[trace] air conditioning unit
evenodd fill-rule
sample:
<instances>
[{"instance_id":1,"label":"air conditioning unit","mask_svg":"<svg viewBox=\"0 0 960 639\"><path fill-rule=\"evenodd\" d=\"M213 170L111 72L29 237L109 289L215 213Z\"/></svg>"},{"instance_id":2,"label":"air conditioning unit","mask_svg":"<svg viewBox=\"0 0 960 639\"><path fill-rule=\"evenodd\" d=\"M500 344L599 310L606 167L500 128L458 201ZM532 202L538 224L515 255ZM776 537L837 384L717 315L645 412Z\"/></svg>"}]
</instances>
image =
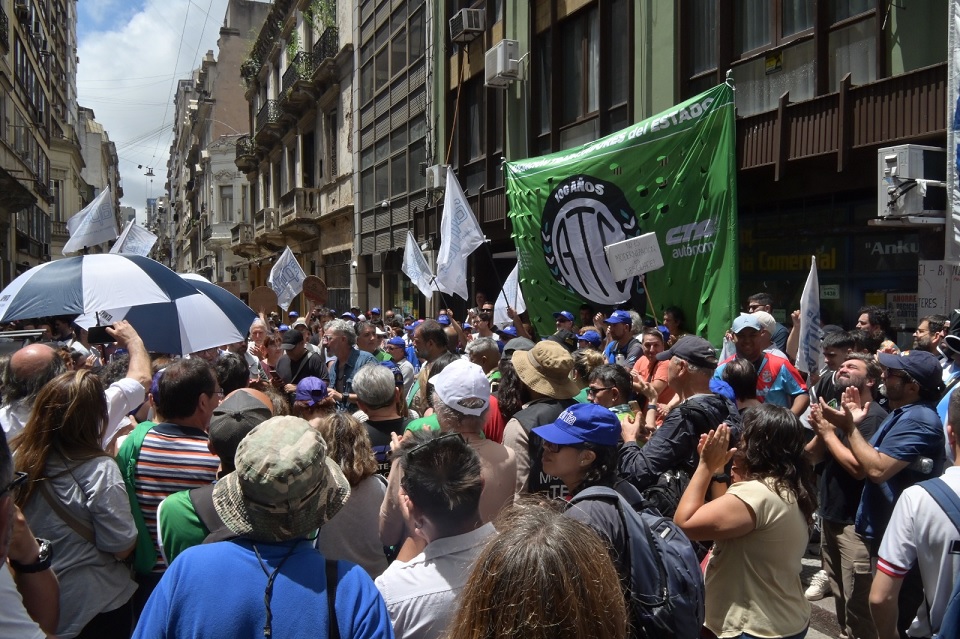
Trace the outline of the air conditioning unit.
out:
<instances>
[{"instance_id":1,"label":"air conditioning unit","mask_svg":"<svg viewBox=\"0 0 960 639\"><path fill-rule=\"evenodd\" d=\"M939 147L912 145L900 145L878 149L878 213L880 218L896 218L943 214L946 210L946 149Z\"/></svg>"},{"instance_id":2,"label":"air conditioning unit","mask_svg":"<svg viewBox=\"0 0 960 639\"><path fill-rule=\"evenodd\" d=\"M484 32L485 13L483 9L463 9L458 12L449 20L449 24L451 39L454 42L467 44L471 42Z\"/></svg>"},{"instance_id":3,"label":"air conditioning unit","mask_svg":"<svg viewBox=\"0 0 960 639\"><path fill-rule=\"evenodd\" d=\"M429 191L433 191L444 190L446 184L448 165L433 165L426 168L426 189Z\"/></svg>"},{"instance_id":4,"label":"air conditioning unit","mask_svg":"<svg viewBox=\"0 0 960 639\"><path fill-rule=\"evenodd\" d=\"M382 253L374 253L372 256L372 272L378 273L382 272L382 261L383 257Z\"/></svg>"},{"instance_id":5,"label":"air conditioning unit","mask_svg":"<svg viewBox=\"0 0 960 639\"><path fill-rule=\"evenodd\" d=\"M519 51L519 42L515 40L503 39L485 53L485 64L484 68L485 86L492 88L505 89L515 80L520 77Z\"/></svg>"},{"instance_id":6,"label":"air conditioning unit","mask_svg":"<svg viewBox=\"0 0 960 639\"><path fill-rule=\"evenodd\" d=\"M203 172L203 168L202 164L195 164L195 168L194 172L198 174Z\"/></svg>"},{"instance_id":7,"label":"air conditioning unit","mask_svg":"<svg viewBox=\"0 0 960 639\"><path fill-rule=\"evenodd\" d=\"M200 156L201 160L207 160L211 157L210 156L209 150L205 149L204 149L200 151Z\"/></svg>"}]
</instances>

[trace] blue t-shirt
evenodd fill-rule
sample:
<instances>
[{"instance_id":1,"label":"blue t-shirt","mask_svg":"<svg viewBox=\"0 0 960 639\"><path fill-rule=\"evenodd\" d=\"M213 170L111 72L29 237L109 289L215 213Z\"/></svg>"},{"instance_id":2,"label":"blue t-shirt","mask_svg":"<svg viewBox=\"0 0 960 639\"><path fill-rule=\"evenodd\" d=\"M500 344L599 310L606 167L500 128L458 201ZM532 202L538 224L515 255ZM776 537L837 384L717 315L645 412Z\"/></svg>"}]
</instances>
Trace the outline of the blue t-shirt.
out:
<instances>
[{"instance_id":1,"label":"blue t-shirt","mask_svg":"<svg viewBox=\"0 0 960 639\"><path fill-rule=\"evenodd\" d=\"M958 386L944 395L937 406L937 412L942 424L946 427L948 416L948 412L950 399L953 394L960 386ZM946 464L950 465L955 462L953 449L945 435L944 441L945 447ZM950 379L958 375L955 373Z\"/></svg>"},{"instance_id":2,"label":"blue t-shirt","mask_svg":"<svg viewBox=\"0 0 960 639\"><path fill-rule=\"evenodd\" d=\"M188 637L196 639L263 639L266 619L264 594L268 579L254 550L254 542L269 573L273 572L290 548L289 544L263 543L238 539L187 548L167 570L147 602L133 635L137 639ZM271 600L272 637L328 637L329 621L326 588L325 559L309 540L303 539L284 563L274 582ZM337 590L335 600L336 616L341 638L392 639L395 635L382 597L367 573L358 565L338 560Z\"/></svg>"},{"instance_id":3,"label":"blue t-shirt","mask_svg":"<svg viewBox=\"0 0 960 639\"><path fill-rule=\"evenodd\" d=\"M879 542L891 517L895 503L905 488L921 481L942 474L944 462L944 440L943 427L931 404L914 403L893 410L879 427L869 442L877 451L897 460L912 463L922 456L933 460L932 473L924 474L908 466L883 483L876 483L868 479L865 483L856 517L856 531L862 535Z\"/></svg>"}]
</instances>

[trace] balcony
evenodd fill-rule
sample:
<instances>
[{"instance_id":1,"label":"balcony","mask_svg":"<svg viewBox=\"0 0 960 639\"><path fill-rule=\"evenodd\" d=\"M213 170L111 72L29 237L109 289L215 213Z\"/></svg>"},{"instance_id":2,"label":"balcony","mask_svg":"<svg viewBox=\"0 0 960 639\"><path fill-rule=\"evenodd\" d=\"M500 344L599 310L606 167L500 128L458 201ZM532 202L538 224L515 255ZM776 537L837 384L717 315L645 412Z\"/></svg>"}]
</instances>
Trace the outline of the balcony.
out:
<instances>
[{"instance_id":1,"label":"balcony","mask_svg":"<svg viewBox=\"0 0 960 639\"><path fill-rule=\"evenodd\" d=\"M2 45L5 50L9 51L9 21L2 4L0 7L0 45Z\"/></svg>"},{"instance_id":2,"label":"balcony","mask_svg":"<svg viewBox=\"0 0 960 639\"><path fill-rule=\"evenodd\" d=\"M278 100L267 100L260 109L257 114L256 121L255 137L258 142L271 136L278 136L282 129L281 122L282 111Z\"/></svg>"},{"instance_id":3,"label":"balcony","mask_svg":"<svg viewBox=\"0 0 960 639\"><path fill-rule=\"evenodd\" d=\"M244 135L237 138L235 153L235 164L238 170L244 173L249 173L256 170L258 164L258 160L256 152L257 148L250 135Z\"/></svg>"},{"instance_id":4,"label":"balcony","mask_svg":"<svg viewBox=\"0 0 960 639\"><path fill-rule=\"evenodd\" d=\"M254 222L255 240L257 244L269 250L274 250L284 247L286 243L282 232L280 231L278 217L278 211L272 208L264 208L255 213L254 218Z\"/></svg>"},{"instance_id":5,"label":"balcony","mask_svg":"<svg viewBox=\"0 0 960 639\"><path fill-rule=\"evenodd\" d=\"M287 237L294 240L301 240L316 237L321 195L319 189L295 188L286 193L280 200L280 228Z\"/></svg>"},{"instance_id":6,"label":"balcony","mask_svg":"<svg viewBox=\"0 0 960 639\"><path fill-rule=\"evenodd\" d=\"M70 237L67 229L66 222L62 221L51 221L51 237L54 239L60 239L65 240Z\"/></svg>"},{"instance_id":7,"label":"balcony","mask_svg":"<svg viewBox=\"0 0 960 639\"><path fill-rule=\"evenodd\" d=\"M194 272L204 276L210 279L216 266L216 259L214 255L210 254L207 254L202 257L197 259L194 264Z\"/></svg>"},{"instance_id":8,"label":"balcony","mask_svg":"<svg viewBox=\"0 0 960 639\"><path fill-rule=\"evenodd\" d=\"M321 86L337 76L334 61L339 51L339 35L337 27L328 27L314 44L312 54L315 65L312 75L312 80L317 86Z\"/></svg>"},{"instance_id":9,"label":"balcony","mask_svg":"<svg viewBox=\"0 0 960 639\"><path fill-rule=\"evenodd\" d=\"M244 222L236 225L231 229L231 241L230 245L233 252L237 255L247 257L251 257L256 256L259 252L259 248L255 241L255 233L253 224Z\"/></svg>"},{"instance_id":10,"label":"balcony","mask_svg":"<svg viewBox=\"0 0 960 639\"><path fill-rule=\"evenodd\" d=\"M283 107L288 111L295 111L311 105L316 102L316 90L311 80L315 70L321 61L317 56L317 52L300 51L294 58L283 75L282 80Z\"/></svg>"},{"instance_id":11,"label":"balcony","mask_svg":"<svg viewBox=\"0 0 960 639\"><path fill-rule=\"evenodd\" d=\"M847 76L838 91L796 103L789 103L789 95L783 95L777 110L737 119L737 154L740 203L754 195L761 201L775 192L781 197L807 194L822 189L868 187L875 184L875 172L862 170L863 166L876 166L876 149L903 143L925 143L943 146L946 140L947 114L946 102L947 63L936 65L854 87ZM821 169L820 177L812 182L809 170L812 165Z\"/></svg>"},{"instance_id":12,"label":"balcony","mask_svg":"<svg viewBox=\"0 0 960 639\"><path fill-rule=\"evenodd\" d=\"M232 241L232 223L221 222L212 225L206 226L203 231L201 238L204 245L209 247L230 245Z\"/></svg>"}]
</instances>

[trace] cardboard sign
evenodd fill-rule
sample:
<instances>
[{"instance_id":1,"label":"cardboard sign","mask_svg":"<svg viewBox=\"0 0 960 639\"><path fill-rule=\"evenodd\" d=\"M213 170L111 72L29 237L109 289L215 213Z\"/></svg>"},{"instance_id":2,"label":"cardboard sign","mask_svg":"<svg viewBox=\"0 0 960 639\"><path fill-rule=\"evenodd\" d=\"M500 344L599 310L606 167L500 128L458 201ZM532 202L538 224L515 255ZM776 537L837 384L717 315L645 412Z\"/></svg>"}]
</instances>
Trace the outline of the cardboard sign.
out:
<instances>
[{"instance_id":1,"label":"cardboard sign","mask_svg":"<svg viewBox=\"0 0 960 639\"><path fill-rule=\"evenodd\" d=\"M278 302L276 293L270 288L266 286L259 286L250 293L249 300L249 306L257 313L267 313L277 310Z\"/></svg>"},{"instance_id":2,"label":"cardboard sign","mask_svg":"<svg viewBox=\"0 0 960 639\"><path fill-rule=\"evenodd\" d=\"M310 275L305 278L302 291L305 297L316 304L322 306L326 304L328 297L327 287L324 281L316 275Z\"/></svg>"},{"instance_id":3,"label":"cardboard sign","mask_svg":"<svg viewBox=\"0 0 960 639\"><path fill-rule=\"evenodd\" d=\"M655 233L651 232L640 236L612 244L604 247L609 267L613 276L616 281L622 281L634 276L640 275L663 267L664 263L657 238Z\"/></svg>"}]
</instances>

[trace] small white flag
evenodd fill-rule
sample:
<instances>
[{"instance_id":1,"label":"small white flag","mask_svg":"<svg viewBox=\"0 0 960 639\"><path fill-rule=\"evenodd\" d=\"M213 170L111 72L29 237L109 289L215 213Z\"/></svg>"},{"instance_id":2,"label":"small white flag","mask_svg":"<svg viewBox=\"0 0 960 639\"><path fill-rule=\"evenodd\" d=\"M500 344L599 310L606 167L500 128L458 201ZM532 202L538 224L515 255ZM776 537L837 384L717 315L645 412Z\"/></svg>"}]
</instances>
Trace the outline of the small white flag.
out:
<instances>
[{"instance_id":1,"label":"small white flag","mask_svg":"<svg viewBox=\"0 0 960 639\"><path fill-rule=\"evenodd\" d=\"M441 242L437 262L437 284L442 291L460 296L463 300L468 300L467 278L467 257L484 243L484 236L455 175L452 169L448 169L443 210L440 230Z\"/></svg>"},{"instance_id":2,"label":"small white flag","mask_svg":"<svg viewBox=\"0 0 960 639\"><path fill-rule=\"evenodd\" d=\"M158 237L146 229L137 225L135 220L130 220L109 252L119 254L119 253L134 254L147 257L158 239Z\"/></svg>"},{"instance_id":3,"label":"small white flag","mask_svg":"<svg viewBox=\"0 0 960 639\"><path fill-rule=\"evenodd\" d=\"M519 285L519 271L520 265L518 260L518 263L511 272L504 283L501 291L494 306L494 323L501 327L513 324L513 320L508 317L507 310L508 305L518 313L523 313L526 309L525 303L521 289Z\"/></svg>"},{"instance_id":4,"label":"small white flag","mask_svg":"<svg viewBox=\"0 0 960 639\"><path fill-rule=\"evenodd\" d=\"M104 190L87 206L68 220L66 226L70 236L63 249L65 255L118 238L118 234L112 196L109 189Z\"/></svg>"},{"instance_id":5,"label":"small white flag","mask_svg":"<svg viewBox=\"0 0 960 639\"><path fill-rule=\"evenodd\" d=\"M801 322L799 347L797 359L797 370L808 373L819 372L823 365L823 357L821 340L823 333L820 323L820 305L818 276L815 256L811 257L811 268L801 296L800 308Z\"/></svg>"},{"instance_id":6,"label":"small white flag","mask_svg":"<svg viewBox=\"0 0 960 639\"><path fill-rule=\"evenodd\" d=\"M306 275L300 266L291 250L288 246L274 265L268 278L267 284L277 295L278 305L286 312L294 297L301 292Z\"/></svg>"},{"instance_id":7,"label":"small white flag","mask_svg":"<svg viewBox=\"0 0 960 639\"><path fill-rule=\"evenodd\" d=\"M433 293L438 290L434 281L434 277L427 261L420 248L417 244L411 231L408 231L401 269L426 298L431 298Z\"/></svg>"}]
</instances>

